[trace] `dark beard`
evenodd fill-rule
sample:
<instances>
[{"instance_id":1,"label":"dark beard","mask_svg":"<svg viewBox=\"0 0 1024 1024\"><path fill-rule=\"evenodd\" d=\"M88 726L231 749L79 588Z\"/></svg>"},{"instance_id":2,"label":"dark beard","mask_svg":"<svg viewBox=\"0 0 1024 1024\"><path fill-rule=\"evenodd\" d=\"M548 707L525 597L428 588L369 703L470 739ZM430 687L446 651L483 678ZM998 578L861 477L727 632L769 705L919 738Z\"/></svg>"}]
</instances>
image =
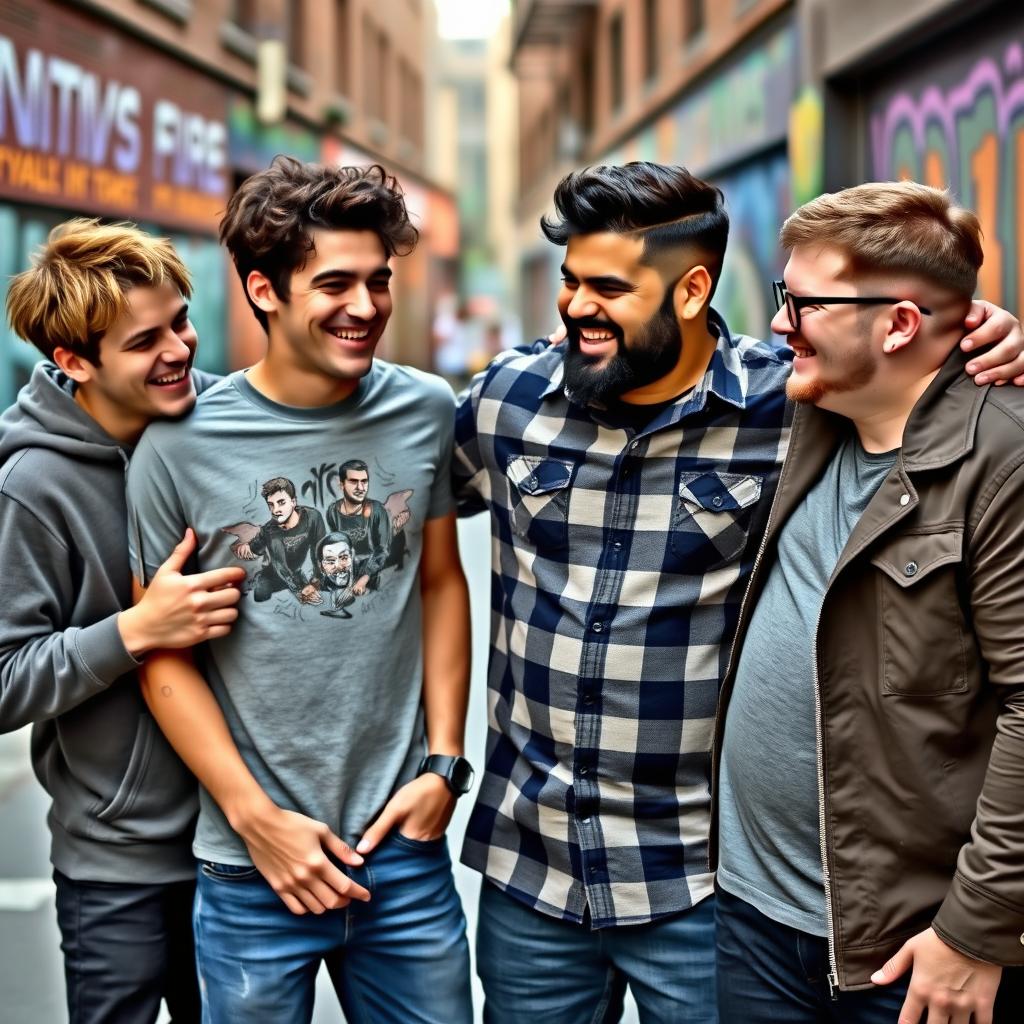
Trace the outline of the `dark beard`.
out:
<instances>
[{"instance_id":1,"label":"dark beard","mask_svg":"<svg viewBox=\"0 0 1024 1024\"><path fill-rule=\"evenodd\" d=\"M634 342L628 348L624 342L621 328L612 322L589 318L574 320L562 316L567 329L568 349L564 361L563 383L575 402L585 405L595 403L606 404L635 389L654 382L665 376L677 365L682 349L682 338L673 308L673 288L668 288L658 311L640 329ZM601 369L596 368L600 360L583 354L580 349L580 329L591 327L611 330L616 335L617 351Z\"/></svg>"}]
</instances>

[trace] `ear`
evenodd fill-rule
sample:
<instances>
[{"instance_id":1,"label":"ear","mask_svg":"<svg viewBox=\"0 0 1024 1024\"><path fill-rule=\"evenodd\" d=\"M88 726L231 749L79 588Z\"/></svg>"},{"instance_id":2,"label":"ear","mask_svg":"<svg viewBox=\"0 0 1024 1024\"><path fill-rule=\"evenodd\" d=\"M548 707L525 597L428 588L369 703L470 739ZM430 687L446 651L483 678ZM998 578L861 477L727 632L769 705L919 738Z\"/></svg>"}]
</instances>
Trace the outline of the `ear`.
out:
<instances>
[{"instance_id":1,"label":"ear","mask_svg":"<svg viewBox=\"0 0 1024 1024\"><path fill-rule=\"evenodd\" d=\"M711 275L704 265L697 265L685 273L676 284L673 294L673 309L678 320L687 321L696 319L704 308L710 296L712 285Z\"/></svg>"},{"instance_id":2,"label":"ear","mask_svg":"<svg viewBox=\"0 0 1024 1024\"><path fill-rule=\"evenodd\" d=\"M83 356L65 348L58 347L53 350L52 360L69 378L80 384L86 383L92 379L96 369L95 365Z\"/></svg>"},{"instance_id":3,"label":"ear","mask_svg":"<svg viewBox=\"0 0 1024 1024\"><path fill-rule=\"evenodd\" d=\"M915 304L908 301L899 303L894 306L890 315L885 321L887 328L882 347L884 355L892 355L908 346L918 334L922 321L922 315L919 309Z\"/></svg>"},{"instance_id":4,"label":"ear","mask_svg":"<svg viewBox=\"0 0 1024 1024\"><path fill-rule=\"evenodd\" d=\"M277 312L281 301L277 295L271 282L263 273L257 270L252 270L246 280L246 290L251 301L262 311L266 313Z\"/></svg>"}]
</instances>

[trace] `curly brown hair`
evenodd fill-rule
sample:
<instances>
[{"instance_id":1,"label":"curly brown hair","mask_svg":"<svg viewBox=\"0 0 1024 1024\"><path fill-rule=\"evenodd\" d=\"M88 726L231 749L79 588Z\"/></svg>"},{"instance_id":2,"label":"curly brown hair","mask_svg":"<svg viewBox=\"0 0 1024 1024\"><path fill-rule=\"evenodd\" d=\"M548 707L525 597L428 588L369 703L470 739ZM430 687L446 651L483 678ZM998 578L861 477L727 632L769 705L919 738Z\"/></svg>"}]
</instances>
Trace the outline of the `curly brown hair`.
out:
<instances>
[{"instance_id":1,"label":"curly brown hair","mask_svg":"<svg viewBox=\"0 0 1024 1024\"><path fill-rule=\"evenodd\" d=\"M372 231L378 235L388 257L411 253L420 234L410 220L400 184L378 164L364 168L324 166L277 155L267 169L245 180L231 198L220 226L220 238L230 252L244 288L252 270L265 274L280 299L289 300L291 275L302 268L315 251L311 229ZM267 329L267 316L250 300L250 305L262 326Z\"/></svg>"}]
</instances>

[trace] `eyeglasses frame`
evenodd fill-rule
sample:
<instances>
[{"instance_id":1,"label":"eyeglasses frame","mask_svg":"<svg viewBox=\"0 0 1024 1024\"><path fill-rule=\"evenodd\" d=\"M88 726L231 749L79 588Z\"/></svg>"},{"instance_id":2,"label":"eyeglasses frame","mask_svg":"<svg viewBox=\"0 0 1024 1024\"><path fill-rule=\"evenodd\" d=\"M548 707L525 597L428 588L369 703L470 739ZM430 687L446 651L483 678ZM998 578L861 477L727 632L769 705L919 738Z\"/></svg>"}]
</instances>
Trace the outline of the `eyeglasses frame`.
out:
<instances>
[{"instance_id":1,"label":"eyeglasses frame","mask_svg":"<svg viewBox=\"0 0 1024 1024\"><path fill-rule=\"evenodd\" d=\"M799 331L801 319L801 309L810 305L855 304L863 305L878 304L894 304L904 301L913 301L887 296L797 296L790 293L783 280L774 280L772 284L777 311L786 306L791 325L794 331ZM918 305L919 311L924 315L931 315L931 309Z\"/></svg>"}]
</instances>

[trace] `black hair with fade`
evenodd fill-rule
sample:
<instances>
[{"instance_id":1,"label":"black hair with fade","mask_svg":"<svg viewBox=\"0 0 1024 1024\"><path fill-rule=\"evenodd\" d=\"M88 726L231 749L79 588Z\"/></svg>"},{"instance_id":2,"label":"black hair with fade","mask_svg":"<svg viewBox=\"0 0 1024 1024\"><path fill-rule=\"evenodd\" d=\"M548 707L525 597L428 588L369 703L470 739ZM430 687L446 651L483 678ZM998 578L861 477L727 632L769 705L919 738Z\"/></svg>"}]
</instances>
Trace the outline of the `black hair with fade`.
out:
<instances>
[{"instance_id":1,"label":"black hair with fade","mask_svg":"<svg viewBox=\"0 0 1024 1024\"><path fill-rule=\"evenodd\" d=\"M696 177L683 167L639 161L619 166L592 166L571 173L562 179L555 189L554 202L559 219L541 218L541 230L549 241L564 247L573 236L608 232L634 236L644 241L644 263L666 251L689 247L699 249L707 258L705 264L716 286L728 238L729 222L721 189Z\"/></svg>"}]
</instances>

